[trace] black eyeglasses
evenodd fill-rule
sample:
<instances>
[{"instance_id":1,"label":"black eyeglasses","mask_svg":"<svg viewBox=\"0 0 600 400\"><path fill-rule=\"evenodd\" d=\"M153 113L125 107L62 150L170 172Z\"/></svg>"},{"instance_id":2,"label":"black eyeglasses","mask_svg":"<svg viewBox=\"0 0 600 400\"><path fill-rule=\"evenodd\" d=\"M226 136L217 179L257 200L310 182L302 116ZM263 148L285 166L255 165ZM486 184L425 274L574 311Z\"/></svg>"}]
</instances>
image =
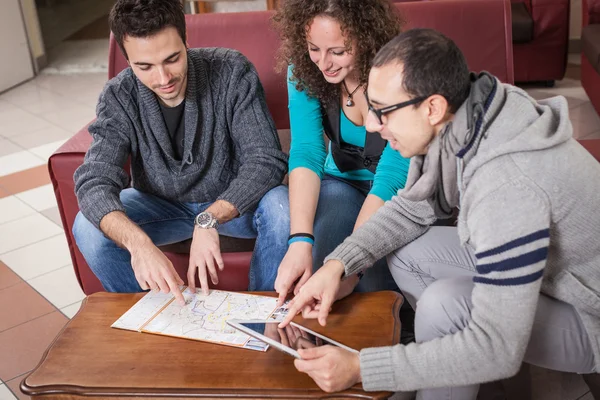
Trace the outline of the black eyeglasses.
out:
<instances>
[{"instance_id":1,"label":"black eyeglasses","mask_svg":"<svg viewBox=\"0 0 600 400\"><path fill-rule=\"evenodd\" d=\"M419 103L428 98L425 96L414 98L410 100L392 105L384 107L376 110L370 102L366 92L365 91L365 95L367 102L369 111L373 112L377 117L380 125L384 125L382 120L382 116L402 108Z\"/></svg>"}]
</instances>

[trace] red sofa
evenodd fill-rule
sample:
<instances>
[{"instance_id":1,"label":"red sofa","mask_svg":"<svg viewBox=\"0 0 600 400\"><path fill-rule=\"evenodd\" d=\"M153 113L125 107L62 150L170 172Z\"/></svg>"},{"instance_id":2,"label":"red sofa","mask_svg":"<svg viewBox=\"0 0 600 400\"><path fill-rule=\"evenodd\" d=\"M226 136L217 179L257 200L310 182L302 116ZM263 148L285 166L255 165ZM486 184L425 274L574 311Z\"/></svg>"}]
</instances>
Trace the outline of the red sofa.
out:
<instances>
[{"instance_id":1,"label":"red sofa","mask_svg":"<svg viewBox=\"0 0 600 400\"><path fill-rule=\"evenodd\" d=\"M515 22L513 26L513 49L515 82L545 81L550 87L554 82L552 81L562 79L565 73L567 61L568 49L570 0L512 0L513 17ZM533 31L527 36L527 14L531 19ZM522 12L524 7L527 13Z\"/></svg>"},{"instance_id":2,"label":"red sofa","mask_svg":"<svg viewBox=\"0 0 600 400\"><path fill-rule=\"evenodd\" d=\"M600 0L583 0L582 5L583 25L582 32L581 79L582 85L586 92L595 110L600 114Z\"/></svg>"},{"instance_id":3,"label":"red sofa","mask_svg":"<svg viewBox=\"0 0 600 400\"><path fill-rule=\"evenodd\" d=\"M476 71L487 70L506 82L513 83L513 72L510 3L506 0L483 0L475 2L468 0L450 0L442 2L425 2L405 3L397 5L410 27L428 27L437 29L455 40L464 53L471 69ZM271 12L248 12L250 13L205 14L186 16L188 37L190 47L219 46L238 49L255 64L265 90L268 105L278 129L284 130L289 128L285 75L274 73L274 57L278 44L277 36L270 27ZM103 290L101 284L93 274L76 246L72 233L73 220L79 210L74 192L73 173L82 162L91 140L86 126L54 153L49 160L49 169L76 275L84 293L89 294ZM222 238L222 247L225 269L219 276L219 288L229 290L246 290L248 283L248 270L253 242ZM185 281L187 265L187 247L183 246L167 246L163 249ZM128 65L112 38L109 53L109 78L113 77ZM284 149L289 149L289 135L284 131L279 131Z\"/></svg>"},{"instance_id":4,"label":"red sofa","mask_svg":"<svg viewBox=\"0 0 600 400\"><path fill-rule=\"evenodd\" d=\"M568 45L570 0L511 0L511 13L513 42L514 74L514 82L541 82L549 86L553 86L555 80L563 79L566 69ZM474 35L481 32L474 27L468 26L463 29L469 29ZM429 0L392 0L396 3L416 1L431 1Z\"/></svg>"}]
</instances>

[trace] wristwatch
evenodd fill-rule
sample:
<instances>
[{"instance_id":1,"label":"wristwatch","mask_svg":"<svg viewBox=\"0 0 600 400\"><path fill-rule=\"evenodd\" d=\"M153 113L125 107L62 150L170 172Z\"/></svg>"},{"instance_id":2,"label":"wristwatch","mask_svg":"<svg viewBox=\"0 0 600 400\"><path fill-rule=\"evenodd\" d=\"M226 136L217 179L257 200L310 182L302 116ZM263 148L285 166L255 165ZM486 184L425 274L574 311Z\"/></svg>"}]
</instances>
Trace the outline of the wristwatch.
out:
<instances>
[{"instance_id":1,"label":"wristwatch","mask_svg":"<svg viewBox=\"0 0 600 400\"><path fill-rule=\"evenodd\" d=\"M218 227L218 220L216 219L212 213L205 211L200 213L195 217L195 225L201 228L206 229L214 228L217 229Z\"/></svg>"}]
</instances>

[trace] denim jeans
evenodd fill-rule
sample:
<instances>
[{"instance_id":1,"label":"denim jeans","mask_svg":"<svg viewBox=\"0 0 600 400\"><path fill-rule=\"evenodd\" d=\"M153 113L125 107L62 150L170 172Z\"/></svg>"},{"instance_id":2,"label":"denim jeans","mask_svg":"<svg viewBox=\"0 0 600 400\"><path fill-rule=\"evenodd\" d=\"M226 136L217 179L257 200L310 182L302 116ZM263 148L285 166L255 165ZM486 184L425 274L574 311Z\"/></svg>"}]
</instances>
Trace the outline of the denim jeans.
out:
<instances>
[{"instance_id":1,"label":"denim jeans","mask_svg":"<svg viewBox=\"0 0 600 400\"><path fill-rule=\"evenodd\" d=\"M287 238L289 234L289 206L283 209L278 200L287 195L287 187L278 186L267 193L260 201L255 212L245 214L219 226L219 235L241 238L257 238L252 260L254 270L258 264L266 275L276 276L277 269L287 250ZM179 242L191 238L193 233L195 216L210 206L212 203L185 203L173 202L130 188L122 191L120 197L128 217L142 229L157 246ZM94 274L98 277L105 289L110 292L137 292L142 291L135 277L131 264L130 253L108 238L80 213L76 216L73 232L77 244ZM256 286L250 275L250 287Z\"/></svg>"},{"instance_id":2,"label":"denim jeans","mask_svg":"<svg viewBox=\"0 0 600 400\"><path fill-rule=\"evenodd\" d=\"M349 183L339 179L325 175L322 181L314 222L313 273L323 265L323 260L328 255L351 234L360 211L366 197L365 193ZM397 290L397 286L386 264L386 259L381 259L374 266L366 270L355 291L366 292L385 290ZM274 284L277 274L277 269L271 269L268 263L253 263L251 267L251 290L266 291L274 291ZM284 219L289 222L289 195L287 186L277 192L278 199L275 203L279 205L281 210L286 212ZM287 236L283 239L287 240Z\"/></svg>"}]
</instances>

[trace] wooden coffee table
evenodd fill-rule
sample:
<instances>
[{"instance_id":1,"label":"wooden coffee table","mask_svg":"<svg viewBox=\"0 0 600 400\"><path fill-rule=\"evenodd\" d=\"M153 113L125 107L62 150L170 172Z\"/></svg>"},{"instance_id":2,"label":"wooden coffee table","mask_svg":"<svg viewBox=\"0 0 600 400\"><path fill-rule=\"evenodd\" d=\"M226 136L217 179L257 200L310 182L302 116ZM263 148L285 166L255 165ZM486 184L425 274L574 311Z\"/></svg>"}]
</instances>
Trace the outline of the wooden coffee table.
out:
<instances>
[{"instance_id":1,"label":"wooden coffee table","mask_svg":"<svg viewBox=\"0 0 600 400\"><path fill-rule=\"evenodd\" d=\"M311 378L295 369L292 357L272 348L264 353L195 341L110 328L111 324L134 304L144 294L127 294L95 293L85 300L80 311L65 327L48 349L39 364L21 383L21 390L29 396L41 396L45 399L68 399L89 396L117 398L234 398L238 399L277 398L347 398L380 399L390 396L390 392L364 392L359 384L341 393L332 395L321 391ZM317 322L297 316L295 321L356 349L378 346L388 346L398 343L400 338L399 311L403 298L395 292L353 294L334 305L325 328L319 326Z\"/></svg>"}]
</instances>

